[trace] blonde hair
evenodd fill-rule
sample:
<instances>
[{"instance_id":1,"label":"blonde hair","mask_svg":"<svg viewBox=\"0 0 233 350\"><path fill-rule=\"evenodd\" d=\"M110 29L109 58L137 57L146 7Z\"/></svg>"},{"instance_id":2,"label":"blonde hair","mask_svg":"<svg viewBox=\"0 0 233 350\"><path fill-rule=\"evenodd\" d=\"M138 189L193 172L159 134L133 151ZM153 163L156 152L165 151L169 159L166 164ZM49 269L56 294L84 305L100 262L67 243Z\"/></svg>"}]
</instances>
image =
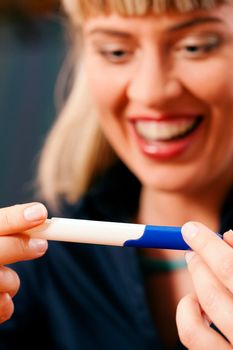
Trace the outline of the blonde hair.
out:
<instances>
[{"instance_id":1,"label":"blonde hair","mask_svg":"<svg viewBox=\"0 0 233 350\"><path fill-rule=\"evenodd\" d=\"M38 170L38 182L42 198L46 200L54 209L58 208L59 198L63 197L70 203L74 202L85 193L92 183L93 179L110 166L117 157L104 136L99 126L97 114L89 94L85 77L85 69L82 68L81 47L79 47L79 64L75 66L72 72L74 78L72 88L58 118L48 136L41 154ZM157 13L162 13L171 10L182 12L186 12L198 9L210 9L220 4L232 3L232 0L63 0L64 7L72 23L76 26L81 26L87 17L102 13L106 14L114 12L124 16L135 15L144 15L150 11ZM75 51L74 56L77 63L77 54Z\"/></svg>"},{"instance_id":2,"label":"blonde hair","mask_svg":"<svg viewBox=\"0 0 233 350\"><path fill-rule=\"evenodd\" d=\"M195 10L202 9L208 10L222 4L232 3L232 0L91 0L63 0L63 3L66 10L73 22L77 24L81 24L86 18L103 13L106 14L113 12L123 16L137 15L138 16L145 15L149 12L160 14L169 11L187 12Z\"/></svg>"}]
</instances>

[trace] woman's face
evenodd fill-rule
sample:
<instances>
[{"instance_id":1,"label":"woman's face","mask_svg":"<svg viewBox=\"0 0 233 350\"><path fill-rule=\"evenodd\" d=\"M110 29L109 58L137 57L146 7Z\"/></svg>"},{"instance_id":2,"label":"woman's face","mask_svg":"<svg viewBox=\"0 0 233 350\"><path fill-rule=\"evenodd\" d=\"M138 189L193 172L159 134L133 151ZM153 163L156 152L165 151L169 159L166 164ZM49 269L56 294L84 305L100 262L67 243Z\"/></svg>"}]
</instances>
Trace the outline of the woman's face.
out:
<instances>
[{"instance_id":1,"label":"woman's face","mask_svg":"<svg viewBox=\"0 0 233 350\"><path fill-rule=\"evenodd\" d=\"M100 123L107 138L118 155L145 186L167 191L197 191L212 183L230 184L233 179L233 11L233 5L224 5L213 10L192 12L188 14L171 13L162 15L148 15L144 17L122 17L115 14L90 18L84 25L85 60L91 94L99 112Z\"/></svg>"}]
</instances>

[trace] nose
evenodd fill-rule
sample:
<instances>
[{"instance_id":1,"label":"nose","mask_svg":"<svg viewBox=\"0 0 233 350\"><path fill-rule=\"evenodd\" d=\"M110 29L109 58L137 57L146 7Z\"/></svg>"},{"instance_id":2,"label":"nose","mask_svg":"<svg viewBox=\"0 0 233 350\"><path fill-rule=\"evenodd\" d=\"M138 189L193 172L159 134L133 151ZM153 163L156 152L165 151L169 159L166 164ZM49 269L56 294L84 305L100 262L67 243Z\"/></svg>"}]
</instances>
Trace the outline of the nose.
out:
<instances>
[{"instance_id":1,"label":"nose","mask_svg":"<svg viewBox=\"0 0 233 350\"><path fill-rule=\"evenodd\" d=\"M131 100L147 107L154 107L161 108L181 96L183 91L183 87L182 84L174 74L170 64L170 68L165 58L162 57L158 54L153 53L143 56L139 61L137 65L136 71L132 76L128 84L127 93L128 98Z\"/></svg>"}]
</instances>

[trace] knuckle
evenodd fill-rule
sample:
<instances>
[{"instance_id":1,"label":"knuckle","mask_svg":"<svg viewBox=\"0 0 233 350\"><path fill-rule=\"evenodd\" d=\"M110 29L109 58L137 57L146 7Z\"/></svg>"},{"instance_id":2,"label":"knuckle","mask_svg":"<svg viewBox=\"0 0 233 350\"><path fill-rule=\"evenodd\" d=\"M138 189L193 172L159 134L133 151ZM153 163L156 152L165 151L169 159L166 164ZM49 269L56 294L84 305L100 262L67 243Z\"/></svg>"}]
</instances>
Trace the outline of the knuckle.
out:
<instances>
[{"instance_id":1,"label":"knuckle","mask_svg":"<svg viewBox=\"0 0 233 350\"><path fill-rule=\"evenodd\" d=\"M232 279L233 273L233 256L231 255L223 259L223 260L220 267L219 268L219 272L221 276L224 280Z\"/></svg>"},{"instance_id":2,"label":"knuckle","mask_svg":"<svg viewBox=\"0 0 233 350\"><path fill-rule=\"evenodd\" d=\"M213 284L206 292L202 297L202 304L204 308L205 309L209 311L210 310L215 310L218 302L219 302L219 293L217 289Z\"/></svg>"},{"instance_id":3,"label":"knuckle","mask_svg":"<svg viewBox=\"0 0 233 350\"><path fill-rule=\"evenodd\" d=\"M21 214L21 205L17 204L10 207L1 208L0 211L0 222L1 232L7 231L6 232L6 233L11 232L9 233L13 233L22 225Z\"/></svg>"},{"instance_id":4,"label":"knuckle","mask_svg":"<svg viewBox=\"0 0 233 350\"><path fill-rule=\"evenodd\" d=\"M189 262L188 267L189 271L193 273L194 275L197 271L197 274L200 270L200 268L202 264L202 262L199 255L195 253Z\"/></svg>"},{"instance_id":5,"label":"knuckle","mask_svg":"<svg viewBox=\"0 0 233 350\"><path fill-rule=\"evenodd\" d=\"M204 235L200 237L199 238L199 251L202 252L206 251L208 250L210 245L211 245L211 240L206 238Z\"/></svg>"},{"instance_id":6,"label":"knuckle","mask_svg":"<svg viewBox=\"0 0 233 350\"><path fill-rule=\"evenodd\" d=\"M23 237L19 235L14 235L12 240L10 249L14 252L17 252L18 259L24 259L28 254L28 245L27 243L28 239Z\"/></svg>"},{"instance_id":7,"label":"knuckle","mask_svg":"<svg viewBox=\"0 0 233 350\"><path fill-rule=\"evenodd\" d=\"M12 223L9 217L9 212L8 214L7 208L6 210L5 208L0 211L0 223L5 229L10 230L12 227Z\"/></svg>"}]
</instances>

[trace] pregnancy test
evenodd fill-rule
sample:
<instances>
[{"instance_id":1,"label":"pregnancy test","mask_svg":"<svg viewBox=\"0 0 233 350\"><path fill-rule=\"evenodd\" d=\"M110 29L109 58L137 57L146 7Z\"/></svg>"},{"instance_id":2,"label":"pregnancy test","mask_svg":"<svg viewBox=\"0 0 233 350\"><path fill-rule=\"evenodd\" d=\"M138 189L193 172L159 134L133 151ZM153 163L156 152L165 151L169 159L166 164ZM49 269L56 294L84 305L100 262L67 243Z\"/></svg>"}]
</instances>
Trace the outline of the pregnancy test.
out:
<instances>
[{"instance_id":1,"label":"pregnancy test","mask_svg":"<svg viewBox=\"0 0 233 350\"><path fill-rule=\"evenodd\" d=\"M137 224L87 220L74 219L54 217L46 220L43 224L24 232L34 238L39 238L49 240L94 244L116 246L122 246L148 248L173 249L176 250L190 250L190 248L182 238L181 227L169 226L158 226Z\"/></svg>"}]
</instances>

